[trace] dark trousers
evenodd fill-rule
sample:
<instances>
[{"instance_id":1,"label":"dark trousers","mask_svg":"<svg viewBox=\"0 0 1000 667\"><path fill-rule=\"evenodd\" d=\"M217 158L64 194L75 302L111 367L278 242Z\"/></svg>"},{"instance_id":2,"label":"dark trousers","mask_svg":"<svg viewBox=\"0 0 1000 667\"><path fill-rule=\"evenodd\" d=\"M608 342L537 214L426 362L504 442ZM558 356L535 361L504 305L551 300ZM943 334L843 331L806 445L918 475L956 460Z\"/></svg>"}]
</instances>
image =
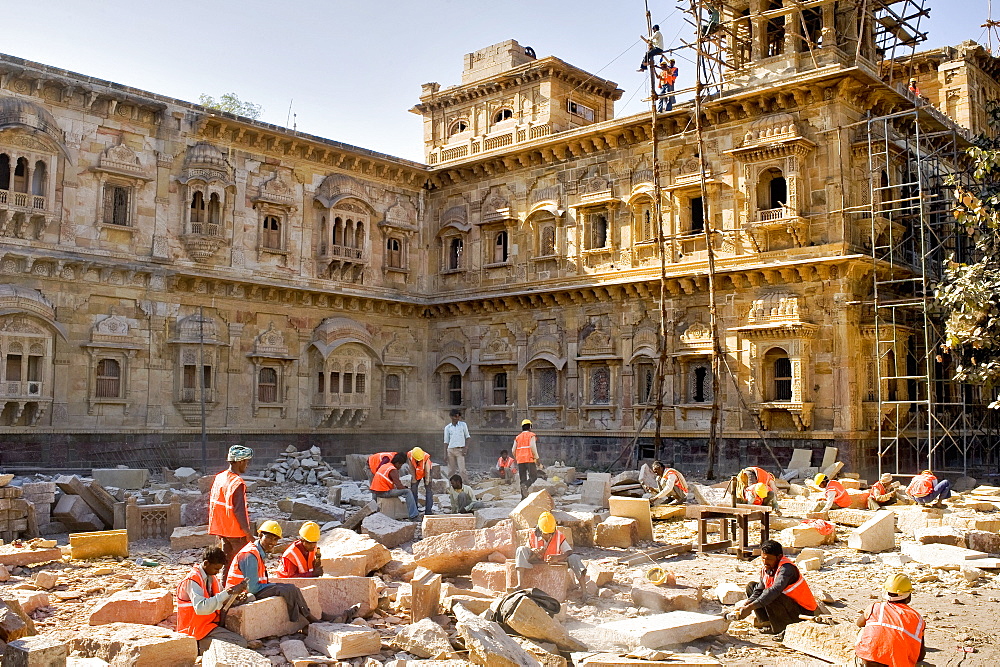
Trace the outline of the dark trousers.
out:
<instances>
[{"instance_id":1,"label":"dark trousers","mask_svg":"<svg viewBox=\"0 0 1000 667\"><path fill-rule=\"evenodd\" d=\"M537 472L537 466L535 462L518 463L518 473L520 481L521 496L524 498L528 495L528 489L538 477Z\"/></svg>"},{"instance_id":2,"label":"dark trousers","mask_svg":"<svg viewBox=\"0 0 1000 667\"><path fill-rule=\"evenodd\" d=\"M221 574L223 583L227 578L229 569L232 562L238 552L251 541L251 538L244 536L235 538L218 536L220 545L226 557L226 563Z\"/></svg>"},{"instance_id":3,"label":"dark trousers","mask_svg":"<svg viewBox=\"0 0 1000 667\"><path fill-rule=\"evenodd\" d=\"M663 55L664 51L659 48L653 47L648 50L640 69L644 72L648 66L653 64L653 60L656 56Z\"/></svg>"},{"instance_id":4,"label":"dark trousers","mask_svg":"<svg viewBox=\"0 0 1000 667\"><path fill-rule=\"evenodd\" d=\"M297 622L301 616L306 618L311 613L307 604L304 599L300 590L295 586L291 584L268 584L253 596L258 600L270 597L281 597L285 601L288 613L289 620L292 622Z\"/></svg>"},{"instance_id":5,"label":"dark trousers","mask_svg":"<svg viewBox=\"0 0 1000 667\"><path fill-rule=\"evenodd\" d=\"M788 625L799 622L799 614L814 615L814 613L805 609L786 594L780 594L773 602L760 609L754 609L754 613L759 620L770 623L773 633L783 632ZM746 594L749 599L766 588L758 581L749 582L746 588Z\"/></svg>"},{"instance_id":6,"label":"dark trousers","mask_svg":"<svg viewBox=\"0 0 1000 667\"><path fill-rule=\"evenodd\" d=\"M426 516L432 514L433 499L432 486L432 480L426 477L422 480L412 480L410 489L415 500L419 499L418 490L420 484L423 483L425 492L425 503L424 512Z\"/></svg>"}]
</instances>

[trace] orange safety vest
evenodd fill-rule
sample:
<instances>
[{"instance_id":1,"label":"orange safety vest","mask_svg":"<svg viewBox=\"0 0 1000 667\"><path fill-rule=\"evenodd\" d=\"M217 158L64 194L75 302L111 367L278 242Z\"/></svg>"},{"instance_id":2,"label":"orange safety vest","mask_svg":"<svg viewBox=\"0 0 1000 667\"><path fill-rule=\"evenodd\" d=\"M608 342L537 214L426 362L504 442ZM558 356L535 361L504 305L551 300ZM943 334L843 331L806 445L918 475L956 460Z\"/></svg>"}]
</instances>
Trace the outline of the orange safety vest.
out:
<instances>
[{"instance_id":1,"label":"orange safety vest","mask_svg":"<svg viewBox=\"0 0 1000 667\"><path fill-rule=\"evenodd\" d=\"M758 467L752 467L748 469L755 471L757 478L757 483L762 483L768 486L773 477L773 475L766 471Z\"/></svg>"},{"instance_id":2,"label":"orange safety vest","mask_svg":"<svg viewBox=\"0 0 1000 667\"><path fill-rule=\"evenodd\" d=\"M246 495L246 485L242 478L231 470L226 470L216 475L210 492L209 513L209 534L224 537L243 537L245 534L235 516L233 500L238 491ZM247 508L246 523L249 526L249 517ZM246 508L247 503L243 503Z\"/></svg>"},{"instance_id":3,"label":"orange safety vest","mask_svg":"<svg viewBox=\"0 0 1000 667\"><path fill-rule=\"evenodd\" d=\"M509 457L499 457L497 464L497 468L502 470L505 469L514 469L514 459Z\"/></svg>"},{"instance_id":4,"label":"orange safety vest","mask_svg":"<svg viewBox=\"0 0 1000 667\"><path fill-rule=\"evenodd\" d=\"M879 496L886 495L887 491L884 485L880 481L874 483L870 488L870 495L875 495Z\"/></svg>"},{"instance_id":5,"label":"orange safety vest","mask_svg":"<svg viewBox=\"0 0 1000 667\"><path fill-rule=\"evenodd\" d=\"M430 456L425 454L424 460L419 462L412 458L411 454L407 451L407 457L410 467L413 472L413 481L419 481L423 479L426 471L424 466L430 464Z\"/></svg>"},{"instance_id":6,"label":"orange safety vest","mask_svg":"<svg viewBox=\"0 0 1000 667\"><path fill-rule=\"evenodd\" d=\"M392 463L388 462L381 465L375 474L369 488L373 492L386 492L395 488L395 485L390 477L390 472L396 468Z\"/></svg>"},{"instance_id":7,"label":"orange safety vest","mask_svg":"<svg viewBox=\"0 0 1000 667\"><path fill-rule=\"evenodd\" d=\"M245 576L239 565L240 559L246 554L252 554L257 561L258 582L261 584L269 584L265 562L259 553L256 541L247 544L236 554L230 566L226 583L227 588L234 586L244 580Z\"/></svg>"},{"instance_id":8,"label":"orange safety vest","mask_svg":"<svg viewBox=\"0 0 1000 667\"><path fill-rule=\"evenodd\" d=\"M923 473L915 476L908 486L906 491L911 497L920 498L928 495L932 493L937 482L937 478L932 474Z\"/></svg>"},{"instance_id":9,"label":"orange safety vest","mask_svg":"<svg viewBox=\"0 0 1000 667\"><path fill-rule=\"evenodd\" d=\"M315 564L315 550L306 552L299 548L300 540L296 540L283 552L281 565L276 575L277 578L312 577Z\"/></svg>"},{"instance_id":10,"label":"orange safety vest","mask_svg":"<svg viewBox=\"0 0 1000 667\"><path fill-rule=\"evenodd\" d=\"M799 571L799 577L796 582L786 587L782 592L793 600L806 610L813 611L817 608L817 604L806 581ZM791 560L783 555L773 573L768 573L766 568L762 567L760 574L762 584L765 588L769 588L773 585L774 579L778 569L785 564L792 564Z\"/></svg>"},{"instance_id":11,"label":"orange safety vest","mask_svg":"<svg viewBox=\"0 0 1000 667\"><path fill-rule=\"evenodd\" d=\"M386 459L390 461L395 456L395 452L381 452L369 456L368 461L368 465L373 475L377 473L379 469L386 460Z\"/></svg>"},{"instance_id":12,"label":"orange safety vest","mask_svg":"<svg viewBox=\"0 0 1000 667\"><path fill-rule=\"evenodd\" d=\"M204 597L209 598L216 596L220 591L218 577L210 576L206 582L199 567L195 566L179 584L176 591L177 609L176 631L193 637L197 640L201 640L219 625L220 616L219 612L205 615L199 615L195 613L192 601L188 598L186 590L188 581L195 581L201 589Z\"/></svg>"},{"instance_id":13,"label":"orange safety vest","mask_svg":"<svg viewBox=\"0 0 1000 667\"><path fill-rule=\"evenodd\" d=\"M842 508L849 507L852 501L850 495L845 487L839 482L835 480L830 480L827 485L825 491L833 490L835 493L834 504Z\"/></svg>"},{"instance_id":14,"label":"orange safety vest","mask_svg":"<svg viewBox=\"0 0 1000 667\"><path fill-rule=\"evenodd\" d=\"M664 472L662 476L663 478L667 478L670 474L674 474L675 478L675 486L685 493L688 493L688 488L681 475L679 472L672 468L667 468Z\"/></svg>"},{"instance_id":15,"label":"orange safety vest","mask_svg":"<svg viewBox=\"0 0 1000 667\"><path fill-rule=\"evenodd\" d=\"M525 463L534 462L535 459L531 449L531 440L536 435L530 431L523 431L515 437L515 459L518 464Z\"/></svg>"},{"instance_id":16,"label":"orange safety vest","mask_svg":"<svg viewBox=\"0 0 1000 667\"><path fill-rule=\"evenodd\" d=\"M562 546L567 540L558 527L546 546L542 556L543 561L552 556L559 555L562 551ZM542 547L544 543L544 539L539 534L537 529L529 534L529 545L532 550Z\"/></svg>"},{"instance_id":17,"label":"orange safety vest","mask_svg":"<svg viewBox=\"0 0 1000 667\"><path fill-rule=\"evenodd\" d=\"M914 667L917 663L922 645L925 623L919 613L906 604L887 602L881 602L873 604L866 618L866 624L859 636L855 651L857 656L866 660L887 664L891 667Z\"/></svg>"}]
</instances>

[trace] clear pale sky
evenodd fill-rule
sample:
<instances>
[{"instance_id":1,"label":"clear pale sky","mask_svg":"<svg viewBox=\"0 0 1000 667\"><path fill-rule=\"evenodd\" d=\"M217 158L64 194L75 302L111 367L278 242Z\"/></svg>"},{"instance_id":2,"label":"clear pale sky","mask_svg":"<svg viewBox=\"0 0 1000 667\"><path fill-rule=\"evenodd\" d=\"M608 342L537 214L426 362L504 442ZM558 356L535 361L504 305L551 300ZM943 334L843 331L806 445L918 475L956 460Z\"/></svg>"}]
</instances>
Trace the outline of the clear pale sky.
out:
<instances>
[{"instance_id":1,"label":"clear pale sky","mask_svg":"<svg viewBox=\"0 0 1000 667\"><path fill-rule=\"evenodd\" d=\"M421 83L438 80L443 87L459 83L463 54L511 38L534 48L540 58L550 54L617 83L626 92L617 107L617 116L629 115L646 109L641 88L647 80L635 70L643 54L638 36L646 32L643 1L635 0L509 0L489 2L474 0L361 0L294 0L284 3L256 0L175 0L166 3L143 0L8 0L2 4L4 28L0 52L194 102L202 92L216 96L229 91L265 107L261 120L285 126L290 102L300 131L423 162L421 118L407 111L417 102ZM921 48L939 47L971 39L986 44L987 0L926 0L932 15L925 25L930 37ZM653 20L660 23L668 47L691 35L693 28L682 20L674 0L650 0ZM681 59L681 88L690 72Z\"/></svg>"}]
</instances>

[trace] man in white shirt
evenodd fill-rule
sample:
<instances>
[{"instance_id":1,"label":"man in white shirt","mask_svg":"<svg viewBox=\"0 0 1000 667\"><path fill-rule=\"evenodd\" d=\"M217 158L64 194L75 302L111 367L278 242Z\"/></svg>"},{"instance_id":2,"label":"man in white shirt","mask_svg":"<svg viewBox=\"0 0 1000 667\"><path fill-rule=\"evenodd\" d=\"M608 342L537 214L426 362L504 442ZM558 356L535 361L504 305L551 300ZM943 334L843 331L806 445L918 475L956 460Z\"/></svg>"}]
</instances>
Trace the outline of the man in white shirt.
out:
<instances>
[{"instance_id":1,"label":"man in white shirt","mask_svg":"<svg viewBox=\"0 0 1000 667\"><path fill-rule=\"evenodd\" d=\"M450 413L451 421L444 428L444 444L447 449L449 471L451 475L460 474L463 479L468 479L466 468L466 461L467 449L470 436L467 424L461 420L461 412L453 409Z\"/></svg>"},{"instance_id":2,"label":"man in white shirt","mask_svg":"<svg viewBox=\"0 0 1000 667\"><path fill-rule=\"evenodd\" d=\"M636 71L645 72L648 66L652 64L655 57L664 54L664 41L658 25L654 25L652 35L648 38L644 36L640 36L643 41L648 45L648 50L640 68Z\"/></svg>"}]
</instances>

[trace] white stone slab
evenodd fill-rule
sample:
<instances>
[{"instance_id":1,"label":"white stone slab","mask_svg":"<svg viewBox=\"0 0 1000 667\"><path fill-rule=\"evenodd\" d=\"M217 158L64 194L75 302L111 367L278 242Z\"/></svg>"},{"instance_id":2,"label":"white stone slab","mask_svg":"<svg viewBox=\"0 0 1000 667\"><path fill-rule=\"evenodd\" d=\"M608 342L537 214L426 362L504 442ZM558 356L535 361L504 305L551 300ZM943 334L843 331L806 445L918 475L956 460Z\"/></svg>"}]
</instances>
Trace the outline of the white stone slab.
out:
<instances>
[{"instance_id":1,"label":"white stone slab","mask_svg":"<svg viewBox=\"0 0 1000 667\"><path fill-rule=\"evenodd\" d=\"M725 633L728 629L729 623L724 617L688 611L674 611L666 613L644 616L606 623L598 628L599 633L609 641L625 646L631 649L642 647L657 649L667 646L694 641L703 637Z\"/></svg>"}]
</instances>

